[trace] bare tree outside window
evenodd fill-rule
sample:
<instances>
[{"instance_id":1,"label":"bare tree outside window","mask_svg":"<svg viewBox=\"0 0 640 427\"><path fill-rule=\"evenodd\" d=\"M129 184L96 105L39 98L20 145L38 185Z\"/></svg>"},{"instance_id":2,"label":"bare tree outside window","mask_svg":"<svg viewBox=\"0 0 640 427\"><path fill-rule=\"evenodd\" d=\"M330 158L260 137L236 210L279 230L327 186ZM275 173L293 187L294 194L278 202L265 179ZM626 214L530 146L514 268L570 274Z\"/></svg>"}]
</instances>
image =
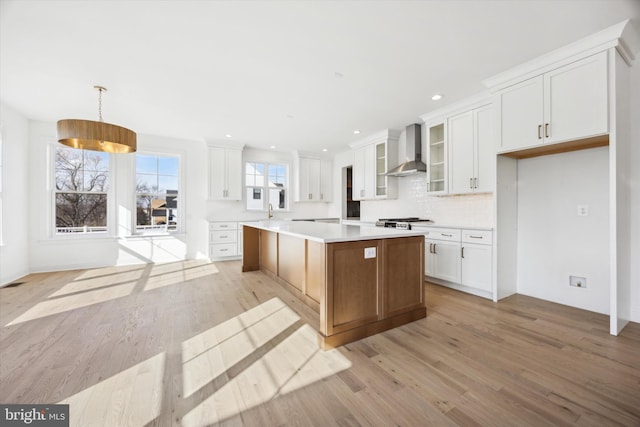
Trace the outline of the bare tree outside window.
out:
<instances>
[{"instance_id":1,"label":"bare tree outside window","mask_svg":"<svg viewBox=\"0 0 640 427\"><path fill-rule=\"evenodd\" d=\"M106 153L61 147L56 147L55 186L55 199L56 233L82 233L107 232L107 195L109 180L109 154Z\"/></svg>"}]
</instances>

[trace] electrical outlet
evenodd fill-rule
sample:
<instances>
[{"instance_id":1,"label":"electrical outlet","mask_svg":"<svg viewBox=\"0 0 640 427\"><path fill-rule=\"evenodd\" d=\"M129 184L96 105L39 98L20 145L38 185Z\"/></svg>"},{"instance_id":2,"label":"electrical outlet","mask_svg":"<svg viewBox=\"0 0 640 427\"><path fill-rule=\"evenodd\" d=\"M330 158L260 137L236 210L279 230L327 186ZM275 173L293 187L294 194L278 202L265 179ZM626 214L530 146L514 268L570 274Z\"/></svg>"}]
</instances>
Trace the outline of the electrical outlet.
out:
<instances>
[{"instance_id":1,"label":"electrical outlet","mask_svg":"<svg viewBox=\"0 0 640 427\"><path fill-rule=\"evenodd\" d=\"M577 205L577 215L580 216L588 216L589 214L589 206L587 205Z\"/></svg>"},{"instance_id":2,"label":"electrical outlet","mask_svg":"<svg viewBox=\"0 0 640 427\"><path fill-rule=\"evenodd\" d=\"M364 249L364 257L365 259L376 258L376 247L369 247Z\"/></svg>"},{"instance_id":3,"label":"electrical outlet","mask_svg":"<svg viewBox=\"0 0 640 427\"><path fill-rule=\"evenodd\" d=\"M582 288L586 288L587 287L586 278L582 277L575 276L571 276L569 277L570 281L570 286Z\"/></svg>"}]
</instances>

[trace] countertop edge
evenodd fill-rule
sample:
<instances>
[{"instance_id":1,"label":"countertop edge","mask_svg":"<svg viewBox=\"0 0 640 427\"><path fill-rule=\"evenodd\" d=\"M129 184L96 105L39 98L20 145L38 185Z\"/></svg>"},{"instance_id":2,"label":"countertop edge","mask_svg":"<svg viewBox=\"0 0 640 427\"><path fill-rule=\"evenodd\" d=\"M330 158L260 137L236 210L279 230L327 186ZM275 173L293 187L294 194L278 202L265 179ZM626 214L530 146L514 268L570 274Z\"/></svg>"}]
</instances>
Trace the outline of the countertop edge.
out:
<instances>
[{"instance_id":1,"label":"countertop edge","mask_svg":"<svg viewBox=\"0 0 640 427\"><path fill-rule=\"evenodd\" d=\"M367 236L353 236L337 237L323 238L316 236L301 233L285 229L281 229L276 226L268 226L261 222L251 221L239 221L238 223L243 226L247 226L268 231L279 233L290 236L309 240L321 243L335 243L357 241L375 240L395 238L412 237L420 237L424 234L418 230L396 230L400 233L396 235L390 234L383 234ZM358 225L338 224L325 224L328 225L335 225L341 227L359 227Z\"/></svg>"}]
</instances>

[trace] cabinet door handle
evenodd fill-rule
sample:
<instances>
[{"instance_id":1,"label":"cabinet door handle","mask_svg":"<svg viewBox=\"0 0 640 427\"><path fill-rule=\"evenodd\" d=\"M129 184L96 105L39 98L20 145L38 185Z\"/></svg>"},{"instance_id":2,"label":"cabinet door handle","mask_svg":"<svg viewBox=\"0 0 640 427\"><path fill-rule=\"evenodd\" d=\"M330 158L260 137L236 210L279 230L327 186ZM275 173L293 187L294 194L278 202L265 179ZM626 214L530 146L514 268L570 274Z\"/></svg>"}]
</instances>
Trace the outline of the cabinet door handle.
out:
<instances>
[{"instance_id":1,"label":"cabinet door handle","mask_svg":"<svg viewBox=\"0 0 640 427\"><path fill-rule=\"evenodd\" d=\"M478 239L482 239L482 236L479 236L469 235L470 238Z\"/></svg>"},{"instance_id":2,"label":"cabinet door handle","mask_svg":"<svg viewBox=\"0 0 640 427\"><path fill-rule=\"evenodd\" d=\"M360 191L360 196L363 197L364 197L364 191L362 188Z\"/></svg>"},{"instance_id":3,"label":"cabinet door handle","mask_svg":"<svg viewBox=\"0 0 640 427\"><path fill-rule=\"evenodd\" d=\"M433 243L433 254L434 254L438 253L436 251L436 243Z\"/></svg>"},{"instance_id":4,"label":"cabinet door handle","mask_svg":"<svg viewBox=\"0 0 640 427\"><path fill-rule=\"evenodd\" d=\"M461 258L464 258L464 247L461 247Z\"/></svg>"},{"instance_id":5,"label":"cabinet door handle","mask_svg":"<svg viewBox=\"0 0 640 427\"><path fill-rule=\"evenodd\" d=\"M469 184L470 189L473 189L473 178L470 178L469 181L470 181Z\"/></svg>"},{"instance_id":6,"label":"cabinet door handle","mask_svg":"<svg viewBox=\"0 0 640 427\"><path fill-rule=\"evenodd\" d=\"M452 237L452 234L449 234L441 233L442 236L448 237Z\"/></svg>"},{"instance_id":7,"label":"cabinet door handle","mask_svg":"<svg viewBox=\"0 0 640 427\"><path fill-rule=\"evenodd\" d=\"M550 137L549 132L549 123L546 123L545 126L545 138L549 138Z\"/></svg>"},{"instance_id":8,"label":"cabinet door handle","mask_svg":"<svg viewBox=\"0 0 640 427\"><path fill-rule=\"evenodd\" d=\"M474 188L477 189L478 187L478 179L476 176L474 179Z\"/></svg>"},{"instance_id":9,"label":"cabinet door handle","mask_svg":"<svg viewBox=\"0 0 640 427\"><path fill-rule=\"evenodd\" d=\"M312 195L310 192L308 195L308 199L311 200L312 199Z\"/></svg>"},{"instance_id":10,"label":"cabinet door handle","mask_svg":"<svg viewBox=\"0 0 640 427\"><path fill-rule=\"evenodd\" d=\"M228 235L221 235L220 237L221 239L225 239L229 237Z\"/></svg>"},{"instance_id":11,"label":"cabinet door handle","mask_svg":"<svg viewBox=\"0 0 640 427\"><path fill-rule=\"evenodd\" d=\"M427 185L427 192L430 192L430 182L428 182Z\"/></svg>"},{"instance_id":12,"label":"cabinet door handle","mask_svg":"<svg viewBox=\"0 0 640 427\"><path fill-rule=\"evenodd\" d=\"M320 193L320 200L323 200L323 193Z\"/></svg>"},{"instance_id":13,"label":"cabinet door handle","mask_svg":"<svg viewBox=\"0 0 640 427\"><path fill-rule=\"evenodd\" d=\"M538 125L538 139L542 139L541 133L542 127L542 125Z\"/></svg>"},{"instance_id":14,"label":"cabinet door handle","mask_svg":"<svg viewBox=\"0 0 640 427\"><path fill-rule=\"evenodd\" d=\"M225 252L229 250L225 248L226 249L220 249L221 252Z\"/></svg>"}]
</instances>

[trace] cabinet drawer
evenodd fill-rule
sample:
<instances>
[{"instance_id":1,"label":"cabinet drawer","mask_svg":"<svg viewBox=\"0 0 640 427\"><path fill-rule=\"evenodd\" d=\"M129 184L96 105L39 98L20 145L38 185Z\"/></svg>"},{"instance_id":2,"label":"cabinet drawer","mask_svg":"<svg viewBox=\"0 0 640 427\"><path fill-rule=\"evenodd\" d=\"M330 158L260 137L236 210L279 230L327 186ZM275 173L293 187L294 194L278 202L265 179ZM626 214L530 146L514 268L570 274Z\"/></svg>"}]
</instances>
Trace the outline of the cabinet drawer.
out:
<instances>
[{"instance_id":1,"label":"cabinet drawer","mask_svg":"<svg viewBox=\"0 0 640 427\"><path fill-rule=\"evenodd\" d=\"M210 222L209 224L209 228L211 231L218 230L236 230L238 226L237 227L237 222Z\"/></svg>"},{"instance_id":2,"label":"cabinet drawer","mask_svg":"<svg viewBox=\"0 0 640 427\"><path fill-rule=\"evenodd\" d=\"M210 253L210 258L215 258L231 256L237 256L237 243L225 243L223 244L218 244L210 245L209 251Z\"/></svg>"},{"instance_id":3,"label":"cabinet drawer","mask_svg":"<svg viewBox=\"0 0 640 427\"><path fill-rule=\"evenodd\" d=\"M466 229L462 231L462 243L471 243L491 245L492 243L492 231L488 230L472 230Z\"/></svg>"},{"instance_id":4,"label":"cabinet drawer","mask_svg":"<svg viewBox=\"0 0 640 427\"><path fill-rule=\"evenodd\" d=\"M218 230L210 232L210 242L215 244L220 243L228 243L237 242L237 230Z\"/></svg>"},{"instance_id":5,"label":"cabinet drawer","mask_svg":"<svg viewBox=\"0 0 640 427\"><path fill-rule=\"evenodd\" d=\"M459 242L461 238L461 229L430 228L423 228L425 229L420 229L420 232L424 230L425 238L430 239L450 241L454 241ZM419 230L416 226L413 230Z\"/></svg>"}]
</instances>

